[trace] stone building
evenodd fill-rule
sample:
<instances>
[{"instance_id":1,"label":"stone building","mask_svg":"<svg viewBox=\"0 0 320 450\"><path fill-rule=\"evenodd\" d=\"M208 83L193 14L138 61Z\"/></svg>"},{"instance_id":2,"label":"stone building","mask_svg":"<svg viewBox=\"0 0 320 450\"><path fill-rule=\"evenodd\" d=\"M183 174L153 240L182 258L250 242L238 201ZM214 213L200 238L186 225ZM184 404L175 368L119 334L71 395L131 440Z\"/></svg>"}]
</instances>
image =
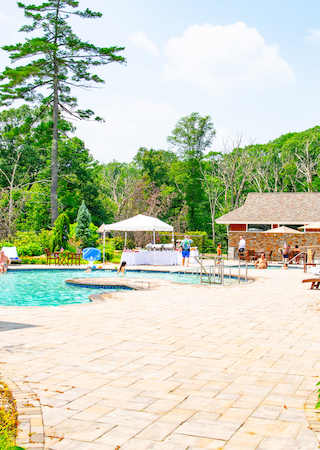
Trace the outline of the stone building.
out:
<instances>
[{"instance_id":1,"label":"stone building","mask_svg":"<svg viewBox=\"0 0 320 450\"><path fill-rule=\"evenodd\" d=\"M274 259L278 259L280 255L278 251L283 245L284 239L292 247L306 245L320 245L320 229L310 229L302 234L288 234L284 236L281 234L264 233L264 231L284 225L296 229L307 224L320 221L320 193L249 193L243 206L232 211L227 214L216 219L217 224L227 224L229 249L231 247L238 248L239 237L242 235L246 241L246 250L258 250L262 249L268 252L273 251Z\"/></svg>"}]
</instances>

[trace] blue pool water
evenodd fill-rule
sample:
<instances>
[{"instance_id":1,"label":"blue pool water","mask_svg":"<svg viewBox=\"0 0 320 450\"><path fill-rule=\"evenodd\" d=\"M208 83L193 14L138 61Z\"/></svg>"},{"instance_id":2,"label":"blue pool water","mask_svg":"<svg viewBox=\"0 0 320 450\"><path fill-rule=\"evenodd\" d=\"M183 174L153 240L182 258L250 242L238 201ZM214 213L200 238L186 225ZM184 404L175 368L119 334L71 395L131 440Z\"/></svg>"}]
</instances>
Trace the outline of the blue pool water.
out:
<instances>
[{"instance_id":1,"label":"blue pool water","mask_svg":"<svg viewBox=\"0 0 320 450\"><path fill-rule=\"evenodd\" d=\"M115 271L107 270L97 270L92 272L92 274L85 274L83 270L36 270L9 270L7 274L0 276L0 305L11 306L58 306L77 303L86 303L90 301L89 295L105 290L102 288L86 288L79 286L66 284L65 280L72 278L91 278L104 277L121 279L122 277L117 276ZM127 271L126 275L126 279L165 279L181 283L199 284L200 280L198 275L190 274L181 274L165 272ZM235 282L235 280L226 280L226 284Z\"/></svg>"}]
</instances>

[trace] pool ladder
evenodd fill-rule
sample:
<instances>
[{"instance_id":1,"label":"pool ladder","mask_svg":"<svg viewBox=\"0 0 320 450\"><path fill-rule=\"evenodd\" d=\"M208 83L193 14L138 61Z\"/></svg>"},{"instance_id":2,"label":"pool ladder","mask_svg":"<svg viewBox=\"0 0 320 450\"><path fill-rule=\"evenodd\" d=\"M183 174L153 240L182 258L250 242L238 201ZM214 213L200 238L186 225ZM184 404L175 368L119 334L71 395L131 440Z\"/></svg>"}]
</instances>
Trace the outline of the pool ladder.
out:
<instances>
[{"instance_id":1,"label":"pool ladder","mask_svg":"<svg viewBox=\"0 0 320 450\"><path fill-rule=\"evenodd\" d=\"M217 257L199 256L201 257L193 257L198 262L199 266L196 270L198 275L200 275L200 284L217 284L224 285L225 277L226 279L225 269L229 269L228 278L231 279L232 277L232 268L238 269L237 278L238 284L240 284L242 278L246 283L248 280L248 263L245 261L235 260L236 264L225 264L225 260L228 261L227 259L221 258L219 265L218 262ZM204 259L209 260L213 260L213 265L204 266L203 261ZM193 268L185 269L184 273L190 272L195 273ZM242 268L244 269L244 273L242 275Z\"/></svg>"}]
</instances>

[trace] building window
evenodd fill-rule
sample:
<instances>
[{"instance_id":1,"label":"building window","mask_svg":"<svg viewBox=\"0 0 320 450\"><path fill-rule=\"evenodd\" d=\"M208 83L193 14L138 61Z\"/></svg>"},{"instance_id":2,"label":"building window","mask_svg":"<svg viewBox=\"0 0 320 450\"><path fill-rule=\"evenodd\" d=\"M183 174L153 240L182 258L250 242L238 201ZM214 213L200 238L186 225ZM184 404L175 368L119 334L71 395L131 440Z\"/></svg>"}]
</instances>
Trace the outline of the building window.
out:
<instances>
[{"instance_id":1,"label":"building window","mask_svg":"<svg viewBox=\"0 0 320 450\"><path fill-rule=\"evenodd\" d=\"M233 231L246 232L247 226L246 228L246 224L230 224L230 229L228 230Z\"/></svg>"},{"instance_id":2,"label":"building window","mask_svg":"<svg viewBox=\"0 0 320 450\"><path fill-rule=\"evenodd\" d=\"M298 225L290 225L292 224L288 225L284 225L282 224L279 226L286 226L293 229L300 231L303 231L303 229L298 229L303 226L303 224L301 225L302 224Z\"/></svg>"},{"instance_id":3,"label":"building window","mask_svg":"<svg viewBox=\"0 0 320 450\"><path fill-rule=\"evenodd\" d=\"M248 224L248 232L257 232L266 231L272 228L270 224Z\"/></svg>"}]
</instances>

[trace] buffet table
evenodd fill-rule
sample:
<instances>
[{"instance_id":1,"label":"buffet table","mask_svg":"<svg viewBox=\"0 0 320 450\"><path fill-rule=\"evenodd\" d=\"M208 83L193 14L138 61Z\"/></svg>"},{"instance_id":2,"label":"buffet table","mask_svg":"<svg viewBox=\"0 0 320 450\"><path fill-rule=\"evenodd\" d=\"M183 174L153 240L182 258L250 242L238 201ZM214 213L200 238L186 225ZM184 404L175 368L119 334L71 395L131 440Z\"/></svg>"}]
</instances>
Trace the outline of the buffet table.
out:
<instances>
[{"instance_id":1,"label":"buffet table","mask_svg":"<svg viewBox=\"0 0 320 450\"><path fill-rule=\"evenodd\" d=\"M135 265L178 265L178 258L179 252L175 251L134 251L132 252L123 252L121 258L121 264L124 260L128 266Z\"/></svg>"}]
</instances>

